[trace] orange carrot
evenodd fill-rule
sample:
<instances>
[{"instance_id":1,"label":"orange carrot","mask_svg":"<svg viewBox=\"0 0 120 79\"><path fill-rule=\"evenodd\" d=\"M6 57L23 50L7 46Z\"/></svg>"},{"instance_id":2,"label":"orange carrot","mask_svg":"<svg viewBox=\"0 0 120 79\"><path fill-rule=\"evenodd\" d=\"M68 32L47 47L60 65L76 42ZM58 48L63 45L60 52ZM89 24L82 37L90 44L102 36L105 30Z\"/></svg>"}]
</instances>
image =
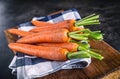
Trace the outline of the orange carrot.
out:
<instances>
[{"instance_id":1,"label":"orange carrot","mask_svg":"<svg viewBox=\"0 0 120 79\"><path fill-rule=\"evenodd\" d=\"M31 34L33 33L29 32L28 32L16 29L8 29L8 32L15 35L24 36Z\"/></svg>"},{"instance_id":2,"label":"orange carrot","mask_svg":"<svg viewBox=\"0 0 120 79\"><path fill-rule=\"evenodd\" d=\"M38 27L45 26L54 25L51 23L42 21L32 20L31 23L36 26Z\"/></svg>"},{"instance_id":3,"label":"orange carrot","mask_svg":"<svg viewBox=\"0 0 120 79\"><path fill-rule=\"evenodd\" d=\"M51 31L41 32L33 34L28 35L18 40L17 42L22 43L33 43L46 42L66 42L70 41L70 39L68 35L68 32L70 32L66 29L61 29L54 31L55 32Z\"/></svg>"},{"instance_id":4,"label":"orange carrot","mask_svg":"<svg viewBox=\"0 0 120 79\"><path fill-rule=\"evenodd\" d=\"M12 43L11 43L7 46L9 46L9 48L15 51L20 52L26 54L35 56L48 59L53 60L61 60L59 61L67 60L67 54L70 52L66 49L54 47L52 47L38 46L26 44Z\"/></svg>"},{"instance_id":5,"label":"orange carrot","mask_svg":"<svg viewBox=\"0 0 120 79\"><path fill-rule=\"evenodd\" d=\"M58 47L67 49L71 52L77 51L78 50L78 46L80 46L76 43L69 42L67 43L40 43L36 45L42 46L53 47Z\"/></svg>"},{"instance_id":6,"label":"orange carrot","mask_svg":"<svg viewBox=\"0 0 120 79\"><path fill-rule=\"evenodd\" d=\"M48 27L36 27L29 31L30 32L39 33L37 32L46 31L52 31L58 29L64 29L60 27L59 28L55 27L50 27L52 26Z\"/></svg>"},{"instance_id":7,"label":"orange carrot","mask_svg":"<svg viewBox=\"0 0 120 79\"><path fill-rule=\"evenodd\" d=\"M76 27L74 26L75 20L64 20L66 21L59 22L52 25L47 25L43 27L38 27L34 28L31 30L29 31L32 32L38 32L42 31L49 30L62 29L60 28L64 29L63 28L70 30L69 31L79 30L77 29L83 29L79 27ZM36 23L36 25L37 25L37 24Z\"/></svg>"},{"instance_id":8,"label":"orange carrot","mask_svg":"<svg viewBox=\"0 0 120 79\"><path fill-rule=\"evenodd\" d=\"M82 28L78 26L82 26L91 25L100 24L99 19L98 21L99 15L93 14L91 15L90 15L82 19L76 21L74 20L67 20L53 24L51 25L47 24L42 28L35 28L30 31L36 32L37 29L39 29L37 32L42 30L43 28L48 30L49 29L54 27L54 30L56 26L56 29L61 28L61 27L69 30L69 31L73 31L79 29L77 28ZM35 24L33 25L40 26L38 25L43 24L41 23L39 24L38 21L33 23Z\"/></svg>"}]
</instances>

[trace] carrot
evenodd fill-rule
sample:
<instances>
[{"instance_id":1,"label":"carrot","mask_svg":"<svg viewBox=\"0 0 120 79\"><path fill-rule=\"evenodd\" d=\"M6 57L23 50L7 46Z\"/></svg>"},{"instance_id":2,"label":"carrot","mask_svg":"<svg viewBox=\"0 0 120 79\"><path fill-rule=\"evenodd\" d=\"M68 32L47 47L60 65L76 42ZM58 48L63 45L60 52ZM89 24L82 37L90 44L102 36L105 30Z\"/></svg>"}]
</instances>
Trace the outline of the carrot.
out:
<instances>
[{"instance_id":1,"label":"carrot","mask_svg":"<svg viewBox=\"0 0 120 79\"><path fill-rule=\"evenodd\" d=\"M91 57L89 53L86 51L71 52L70 52L66 49L56 47L52 47L38 46L26 44L12 43L11 43L7 46L9 46L9 48L15 51L30 55L38 57L47 59L51 60L64 61L68 59L83 58L90 58ZM94 56L97 58L100 58L100 56L96 57L98 56ZM92 54L94 57L93 53Z\"/></svg>"},{"instance_id":2,"label":"carrot","mask_svg":"<svg viewBox=\"0 0 120 79\"><path fill-rule=\"evenodd\" d=\"M31 23L36 26L39 27L43 26L54 25L51 23L42 21L32 20Z\"/></svg>"},{"instance_id":3,"label":"carrot","mask_svg":"<svg viewBox=\"0 0 120 79\"><path fill-rule=\"evenodd\" d=\"M93 57L97 59L102 60L104 57L99 54L96 53L90 50L84 51L70 52L66 49L57 47L53 47L39 46L32 45L26 44L12 43L11 43L7 46L9 46L9 48L15 51L30 55L43 58L51 60L55 60L62 61L69 59L84 58L88 58Z\"/></svg>"},{"instance_id":4,"label":"carrot","mask_svg":"<svg viewBox=\"0 0 120 79\"><path fill-rule=\"evenodd\" d=\"M64 29L60 27L59 28L55 27L36 27L32 29L28 32L30 32L37 33L43 31L52 31L58 29Z\"/></svg>"},{"instance_id":5,"label":"carrot","mask_svg":"<svg viewBox=\"0 0 120 79\"><path fill-rule=\"evenodd\" d=\"M64 28L70 30L71 30L75 27L71 25L67 25L72 23L67 23L69 22L74 22L74 20L67 20L65 21L59 22L52 25L42 27L38 27L34 28L31 30L29 31L32 32L37 32L49 30L54 30ZM37 25L37 24L36 23L36 25Z\"/></svg>"},{"instance_id":6,"label":"carrot","mask_svg":"<svg viewBox=\"0 0 120 79\"><path fill-rule=\"evenodd\" d=\"M47 42L54 42L58 43L59 41L59 43L68 42L71 40L69 39L82 40L88 40L86 39L91 38L97 40L102 40L103 38L103 37L100 31L93 31L93 32L88 29L81 30L72 32L70 32L66 29L57 29L59 30L49 31L45 31L33 34L28 35L18 40L17 42L22 43L32 43Z\"/></svg>"},{"instance_id":7,"label":"carrot","mask_svg":"<svg viewBox=\"0 0 120 79\"><path fill-rule=\"evenodd\" d=\"M26 36L33 33L29 32L28 32L16 29L8 29L8 32L12 34L22 36Z\"/></svg>"},{"instance_id":8,"label":"carrot","mask_svg":"<svg viewBox=\"0 0 120 79\"><path fill-rule=\"evenodd\" d=\"M53 47L58 47L67 49L71 52L77 51L78 50L78 46L80 46L76 43L73 43L70 42L66 43L40 43L36 45L42 46Z\"/></svg>"},{"instance_id":9,"label":"carrot","mask_svg":"<svg viewBox=\"0 0 120 79\"><path fill-rule=\"evenodd\" d=\"M67 60L67 56L66 58L67 53L68 53L70 52L66 49L54 47L48 47L42 46L38 46L26 44L12 43L11 43L7 46L9 46L9 48L15 51L30 55L31 55L43 58L53 60L59 60L64 61L62 60Z\"/></svg>"},{"instance_id":10,"label":"carrot","mask_svg":"<svg viewBox=\"0 0 120 79\"><path fill-rule=\"evenodd\" d=\"M99 15L93 14L91 15L90 15L82 19L77 21L73 20L67 20L53 24L54 25L47 25L43 27L38 27L34 28L31 30L29 31L34 32L38 32L44 30L52 30L55 29L53 30L58 29L64 28L70 30L68 31L72 31L82 29L82 28L78 26L90 25L99 24L100 24L99 19L98 21ZM33 23L37 26L39 26L39 24L35 23Z\"/></svg>"},{"instance_id":11,"label":"carrot","mask_svg":"<svg viewBox=\"0 0 120 79\"><path fill-rule=\"evenodd\" d=\"M55 31L54 32L50 31L35 33L35 34L28 35L18 40L17 42L22 43L32 43L45 42L67 42L71 39L68 37L68 32L70 32L66 29L59 29Z\"/></svg>"}]
</instances>

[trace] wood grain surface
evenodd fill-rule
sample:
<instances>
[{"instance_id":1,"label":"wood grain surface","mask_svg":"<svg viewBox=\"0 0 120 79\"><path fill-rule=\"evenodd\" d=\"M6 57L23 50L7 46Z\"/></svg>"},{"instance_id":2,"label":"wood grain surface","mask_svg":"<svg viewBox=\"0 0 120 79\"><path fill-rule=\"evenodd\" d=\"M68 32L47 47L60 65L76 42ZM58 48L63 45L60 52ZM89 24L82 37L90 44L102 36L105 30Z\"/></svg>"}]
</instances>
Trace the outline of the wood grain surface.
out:
<instances>
[{"instance_id":1,"label":"wood grain surface","mask_svg":"<svg viewBox=\"0 0 120 79\"><path fill-rule=\"evenodd\" d=\"M94 59L92 59L92 63L87 68L81 69L77 69L65 70L61 70L49 75L39 78L36 79L102 79L100 78L105 79L120 79L120 53L116 50L113 48L108 44L104 41L96 41L92 40L91 42L90 40L91 47L98 50L97 52L104 56L105 59L101 61ZM8 43L13 42L17 41L16 40L16 37L11 34L6 30L5 31L4 30L6 37L8 41Z\"/></svg>"}]
</instances>

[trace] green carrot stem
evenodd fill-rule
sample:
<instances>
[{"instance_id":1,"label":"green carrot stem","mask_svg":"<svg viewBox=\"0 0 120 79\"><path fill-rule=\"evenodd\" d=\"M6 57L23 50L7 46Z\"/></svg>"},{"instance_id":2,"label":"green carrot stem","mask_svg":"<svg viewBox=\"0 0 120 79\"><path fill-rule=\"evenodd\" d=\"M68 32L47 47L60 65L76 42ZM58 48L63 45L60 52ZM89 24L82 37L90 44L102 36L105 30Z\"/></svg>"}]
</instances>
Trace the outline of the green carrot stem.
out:
<instances>
[{"instance_id":1,"label":"green carrot stem","mask_svg":"<svg viewBox=\"0 0 120 79\"><path fill-rule=\"evenodd\" d=\"M97 22L99 22L99 20L89 20L87 21L83 21L79 23L76 24L88 23Z\"/></svg>"},{"instance_id":2,"label":"green carrot stem","mask_svg":"<svg viewBox=\"0 0 120 79\"><path fill-rule=\"evenodd\" d=\"M82 46L78 46L78 50L87 50L87 48Z\"/></svg>"},{"instance_id":3,"label":"green carrot stem","mask_svg":"<svg viewBox=\"0 0 120 79\"><path fill-rule=\"evenodd\" d=\"M72 39L71 38L70 42L77 43L77 41Z\"/></svg>"},{"instance_id":4,"label":"green carrot stem","mask_svg":"<svg viewBox=\"0 0 120 79\"><path fill-rule=\"evenodd\" d=\"M76 26L80 26L91 25L100 24L99 20L94 20L90 21L86 21L77 23Z\"/></svg>"},{"instance_id":5,"label":"green carrot stem","mask_svg":"<svg viewBox=\"0 0 120 79\"><path fill-rule=\"evenodd\" d=\"M90 31L89 29L85 29L83 30L82 30L71 32L68 34L70 38L72 38L78 40L87 40L89 38L87 37L97 40L103 40L103 33L102 35L101 31ZM84 34L79 34L79 33L83 33Z\"/></svg>"},{"instance_id":6,"label":"green carrot stem","mask_svg":"<svg viewBox=\"0 0 120 79\"><path fill-rule=\"evenodd\" d=\"M90 54L85 51L80 51L76 52L70 53L67 54L67 58L70 59L83 58L90 58L91 57Z\"/></svg>"},{"instance_id":7,"label":"green carrot stem","mask_svg":"<svg viewBox=\"0 0 120 79\"><path fill-rule=\"evenodd\" d=\"M84 20L85 21L89 21L98 19L100 15L96 15L92 17Z\"/></svg>"},{"instance_id":8,"label":"green carrot stem","mask_svg":"<svg viewBox=\"0 0 120 79\"><path fill-rule=\"evenodd\" d=\"M88 38L89 37L81 36L69 35L69 37L77 40L87 40Z\"/></svg>"},{"instance_id":9,"label":"green carrot stem","mask_svg":"<svg viewBox=\"0 0 120 79\"><path fill-rule=\"evenodd\" d=\"M84 51L72 52L67 54L67 58L70 59L83 58L89 58L91 57L101 60L105 58L99 54L89 50L86 50Z\"/></svg>"},{"instance_id":10,"label":"green carrot stem","mask_svg":"<svg viewBox=\"0 0 120 79\"><path fill-rule=\"evenodd\" d=\"M88 44L80 43L82 44L78 43L79 44L78 49L79 50L89 50L90 48L89 42Z\"/></svg>"},{"instance_id":11,"label":"green carrot stem","mask_svg":"<svg viewBox=\"0 0 120 79\"><path fill-rule=\"evenodd\" d=\"M76 34L72 33L74 34L69 33L68 36L71 38L78 40L87 40L88 39L88 35L90 34Z\"/></svg>"},{"instance_id":12,"label":"green carrot stem","mask_svg":"<svg viewBox=\"0 0 120 79\"><path fill-rule=\"evenodd\" d=\"M90 35L87 33L85 34L71 34L78 37L84 36L88 37Z\"/></svg>"},{"instance_id":13,"label":"green carrot stem","mask_svg":"<svg viewBox=\"0 0 120 79\"><path fill-rule=\"evenodd\" d=\"M68 33L71 34L75 34L86 31L89 31L89 29L85 29L81 30L75 31Z\"/></svg>"},{"instance_id":14,"label":"green carrot stem","mask_svg":"<svg viewBox=\"0 0 120 79\"><path fill-rule=\"evenodd\" d=\"M84 21L76 24L81 25L87 23L99 23L99 20L93 20L89 21Z\"/></svg>"},{"instance_id":15,"label":"green carrot stem","mask_svg":"<svg viewBox=\"0 0 120 79\"><path fill-rule=\"evenodd\" d=\"M91 15L90 15L86 17L75 22L75 26L80 26L89 25L100 24L99 19L98 21L99 15L93 14Z\"/></svg>"},{"instance_id":16,"label":"green carrot stem","mask_svg":"<svg viewBox=\"0 0 120 79\"><path fill-rule=\"evenodd\" d=\"M82 33L83 31L83 34L89 34L89 36L87 37L97 40L103 40L103 33L102 35L101 31L92 31L88 29L84 29L86 30L81 30ZM72 35L74 33L78 33L80 31L75 31L77 32L73 32Z\"/></svg>"},{"instance_id":17,"label":"green carrot stem","mask_svg":"<svg viewBox=\"0 0 120 79\"><path fill-rule=\"evenodd\" d=\"M76 25L79 26L83 26L92 25L96 25L101 23L93 22L95 23L87 23Z\"/></svg>"},{"instance_id":18,"label":"green carrot stem","mask_svg":"<svg viewBox=\"0 0 120 79\"><path fill-rule=\"evenodd\" d=\"M91 57L101 60L105 58L99 54L92 51L87 52L91 55Z\"/></svg>"},{"instance_id":19,"label":"green carrot stem","mask_svg":"<svg viewBox=\"0 0 120 79\"><path fill-rule=\"evenodd\" d=\"M99 15L97 15L87 18L84 19L84 18L76 22L77 23L81 22L85 21L83 22L87 21L96 20L99 18Z\"/></svg>"},{"instance_id":20,"label":"green carrot stem","mask_svg":"<svg viewBox=\"0 0 120 79\"><path fill-rule=\"evenodd\" d=\"M96 15L95 13L90 15L89 15L85 17L84 18L77 21L77 22L82 21L86 19L90 18Z\"/></svg>"},{"instance_id":21,"label":"green carrot stem","mask_svg":"<svg viewBox=\"0 0 120 79\"><path fill-rule=\"evenodd\" d=\"M95 31L93 32L91 32L89 36L89 38L91 38L97 40L103 40L103 34L101 32Z\"/></svg>"}]
</instances>

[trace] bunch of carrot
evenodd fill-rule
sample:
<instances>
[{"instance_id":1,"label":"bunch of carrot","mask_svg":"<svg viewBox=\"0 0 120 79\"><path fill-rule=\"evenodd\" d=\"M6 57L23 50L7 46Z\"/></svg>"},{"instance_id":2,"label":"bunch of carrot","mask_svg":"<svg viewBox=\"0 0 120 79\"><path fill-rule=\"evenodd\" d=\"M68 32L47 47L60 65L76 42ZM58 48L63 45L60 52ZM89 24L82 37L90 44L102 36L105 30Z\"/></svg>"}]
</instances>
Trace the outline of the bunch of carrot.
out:
<instances>
[{"instance_id":1,"label":"bunch of carrot","mask_svg":"<svg viewBox=\"0 0 120 79\"><path fill-rule=\"evenodd\" d=\"M88 29L81 27L82 26L89 25L100 24L99 19L98 21L99 15L93 14L82 19L77 21L73 20L66 20L61 22L55 23L56 24L41 21L33 20L30 22L36 27L32 29L28 32L16 29L8 29L8 33L9 32L13 34L21 36L22 37L15 42L17 43L11 43L8 45L10 49L23 53L30 55L31 55L35 56L52 60L56 60L63 61L68 59L81 58L88 58L93 57L98 59L101 60L103 59L103 56L99 55L101 54L96 53L90 49L90 46L88 40L91 39L98 40L102 40L103 38L102 33L99 31L92 31Z\"/></svg>"}]
</instances>

